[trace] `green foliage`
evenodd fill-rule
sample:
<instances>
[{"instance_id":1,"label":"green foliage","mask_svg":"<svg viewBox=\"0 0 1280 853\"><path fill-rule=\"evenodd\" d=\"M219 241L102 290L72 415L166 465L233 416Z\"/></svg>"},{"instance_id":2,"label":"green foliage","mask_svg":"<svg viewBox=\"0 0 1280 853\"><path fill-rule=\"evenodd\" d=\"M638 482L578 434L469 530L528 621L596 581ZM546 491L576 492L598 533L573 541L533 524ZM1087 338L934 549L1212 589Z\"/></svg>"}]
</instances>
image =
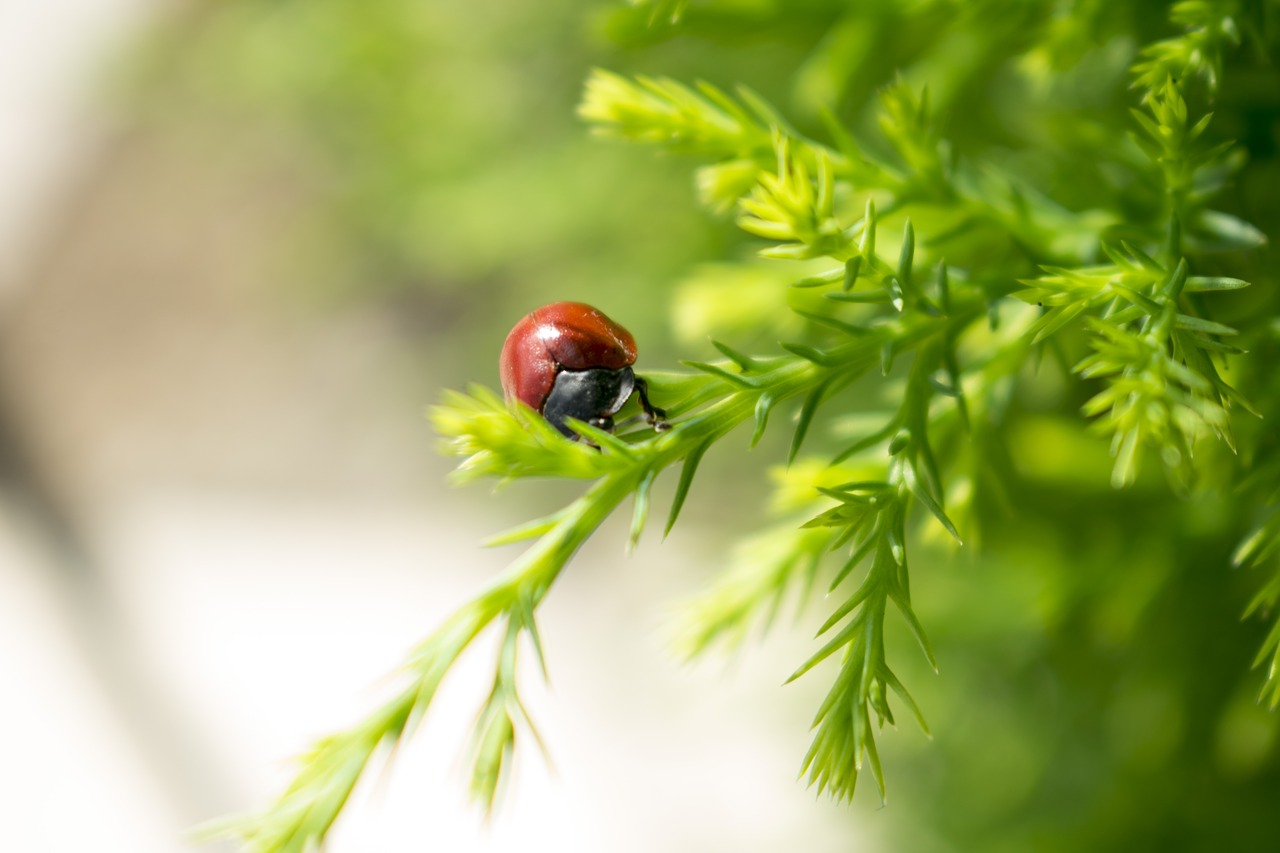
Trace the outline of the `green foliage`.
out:
<instances>
[{"instance_id":1,"label":"green foliage","mask_svg":"<svg viewBox=\"0 0 1280 853\"><path fill-rule=\"evenodd\" d=\"M1276 485L1280 480L1280 474L1275 457L1271 456L1265 463L1260 465L1246 484L1260 489L1269 508L1264 520L1240 542L1233 556L1234 566L1270 568L1271 576L1261 586L1248 605L1245 616L1265 615L1271 618L1272 624L1253 662L1254 667L1266 665L1266 678L1261 697L1273 711L1280 707L1280 599L1280 511L1275 510L1280 503L1280 489Z\"/></svg>"},{"instance_id":2,"label":"green foliage","mask_svg":"<svg viewBox=\"0 0 1280 853\"><path fill-rule=\"evenodd\" d=\"M1185 29L1178 36L1158 41L1144 48L1140 59L1134 66L1135 86L1155 91L1167 80L1187 79L1196 76L1202 77L1211 90L1217 90L1221 78L1224 52L1240 44L1242 4L1233 0L1179 0L1169 11L1170 22Z\"/></svg>"},{"instance_id":3,"label":"green foliage","mask_svg":"<svg viewBox=\"0 0 1280 853\"><path fill-rule=\"evenodd\" d=\"M723 359L690 358L683 373L644 373L674 427L611 435L577 424L583 441L566 441L534 414L481 387L447 396L431 415L462 480L550 477L591 481L576 502L495 539L533 543L507 574L431 636L408 666L406 693L360 726L321 743L279 803L233 828L263 852L319 845L371 754L403 737L428 708L442 674L482 630L504 630L493 690L476 724L471 792L490 809L526 718L515 685L516 649L523 634L538 648L534 612L574 552L627 497L633 497L632 546L647 526L652 484L667 468L681 467L665 530L696 495L700 460L739 425L752 423L751 444L785 457L788 468L775 476L777 521L738 542L719 579L681 611L680 645L690 657L742 643L755 625L771 626L787 598L821 584L831 596L811 653L788 678L828 678L801 773L818 790L848 801L866 768L883 801L887 784L881 732L904 711L926 732L923 693L948 646L928 639L937 624L960 647L965 626L998 624L997 640L968 639L1011 672L1029 676L1060 666L1077 691L1062 701L1083 717L1112 700L1118 745L1109 754L1074 737L1022 737L1021 768L1045 826L1060 826L1067 777L1053 772L1079 750L1096 774L1162 774L1151 755L1207 761L1195 737L1142 747L1144 702L1187 708L1187 729L1227 731L1234 674L1192 663L1137 687L1108 668L1145 623L1154 649L1189 643L1195 625L1241 605L1218 572L1237 538L1236 564L1270 570L1245 614L1273 614L1280 602L1280 449L1256 415L1280 416L1274 263L1262 250L1280 215L1270 198L1247 200L1248 145L1275 159L1248 123L1253 111L1276 118L1266 97L1209 113L1231 90L1233 74L1274 85L1275 73L1241 50L1247 40L1263 55L1277 43L1274 3L1178 2L1153 17L1147 4L989 2L827 5L644 2L620 15L644 15L654 40L719 32L827 29L805 64L805 91L845 92L819 114L791 120L752 88L592 71L578 112L596 134L700 159L694 179L699 202L713 216L732 216L756 257L722 259L714 274L727 299L738 282L762 330L797 330L762 353L753 341L711 341ZM832 50L864 27L884 38L880 96L872 105L857 100L858 58L835 64ZM975 543L1001 572L990 591L947 579L940 566ZM1263 699L1280 706L1280 621L1262 639ZM930 710L941 747L954 759L998 753L1001 745L952 746L946 734L960 708ZM1106 786L1091 785L1095 812L1134 836L1139 819L1111 816ZM968 839L991 839L942 804L937 819ZM1177 779L1150 795L1165 816L1178 815ZM953 584L955 605L930 598L927 586ZM1020 591L1018 575L1047 587L1039 597ZM772 441L779 421L789 426L785 450ZM1088 428L1109 438L1110 454L1086 433ZM975 663L960 674L982 690ZM1254 211L1269 217L1263 229L1245 221ZM912 572L930 581L912 597ZM1141 473L1158 463L1167 482Z\"/></svg>"},{"instance_id":4,"label":"green foliage","mask_svg":"<svg viewBox=\"0 0 1280 853\"><path fill-rule=\"evenodd\" d=\"M1123 241L1119 247L1101 246L1113 262L1112 266L1069 269L1051 268L1019 296L1050 308L1038 322L1035 340L1040 341L1083 314L1095 334L1090 342L1094 352L1074 368L1085 378L1107 378L1110 384L1083 408L1087 415L1107 414L1100 427L1111 434L1115 485L1130 484L1136 476L1142 448L1158 449L1170 473L1184 485L1192 476L1192 450L1200 435L1212 433L1232 445L1227 408L1232 402L1250 409L1242 397L1221 378L1212 357L1244 352L1222 340L1237 334L1236 329L1178 310L1184 293L1230 290L1246 286L1248 282L1222 277L1189 279L1180 223L1234 223L1229 226L1207 226L1219 237L1235 235L1234 248L1255 248L1266 241L1256 230L1226 214L1206 209L1206 200L1222 189L1229 142L1199 152L1192 147L1210 123L1208 113L1190 127L1186 103L1173 79L1167 78L1144 99L1150 114L1134 109L1133 114L1143 133L1134 138L1160 172L1165 193L1166 234L1162 251L1167 260L1163 265L1141 249ZM1153 243L1158 235L1147 229L1148 242Z\"/></svg>"}]
</instances>

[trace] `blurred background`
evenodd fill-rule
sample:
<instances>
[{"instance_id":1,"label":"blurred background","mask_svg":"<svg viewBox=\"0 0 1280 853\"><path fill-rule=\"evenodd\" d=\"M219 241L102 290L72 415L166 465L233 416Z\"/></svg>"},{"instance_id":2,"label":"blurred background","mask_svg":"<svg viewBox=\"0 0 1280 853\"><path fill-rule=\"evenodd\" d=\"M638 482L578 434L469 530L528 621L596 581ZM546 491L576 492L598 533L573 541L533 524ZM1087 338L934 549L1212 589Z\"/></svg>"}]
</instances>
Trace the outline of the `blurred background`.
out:
<instances>
[{"instance_id":1,"label":"blurred background","mask_svg":"<svg viewBox=\"0 0 1280 853\"><path fill-rule=\"evenodd\" d=\"M511 550L481 550L482 539L573 493L558 485L452 491L424 411L444 388L497 383L496 356L509 326L532 307L558 298L591 301L634 332L649 369L709 356L708 326L736 322L717 307L745 285L704 262L750 254L731 224L698 210L687 163L592 139L573 113L591 67L750 84L811 127L824 103L868 126L877 88L895 76L948 82L931 91L959 146L988 138L1065 199L1096 189L1019 153L1054 132L1069 156L1072 114L1125 110L1123 79L1137 44L1163 25L1166 4L1142 3L1033 59L1067 74L1053 97L1009 82L1025 20L999 10L928 17L922 4L714 2L682 38L645 27L645 11L592 0L309 0L158 3L154 0L56 0L0 4L0 756L0 850L172 852L194 823L261 804L289 781L289 757L374 707L403 653L511 561ZM1078 430L1079 394L1046 378L1020 402L1007 449L1017 519L993 508L982 555L942 552L917 582L920 613L942 658L942 677L904 667L938 739L906 727L882 740L892 805L881 810L870 787L852 809L835 806L795 782L822 679L778 688L809 647L807 623L722 663L679 664L667 643L670 606L722 569L728 539L756 525L768 488L742 436L708 460L678 528L660 548L653 534L626 560L621 527L610 523L572 564L543 608L551 690L529 671L524 683L552 758L521 752L507 800L490 826L466 802L460 756L486 681L488 648L468 658L443 691L424 730L356 798L333 836L333 851L466 850L869 850L1205 848L1264 849L1280 788L1276 719L1253 703L1260 676L1247 668L1266 626L1237 620L1258 580L1222 569L1247 522L1222 495L1174 502L1156 477L1123 494L1109 491L1107 446ZM1255 80L1223 131L1249 138L1258 179L1236 199L1262 228L1276 221L1274 70ZM772 344L748 311L732 340L744 349ZM1275 308L1268 296L1236 304L1240 314ZM1249 278L1275 283L1269 254Z\"/></svg>"}]
</instances>

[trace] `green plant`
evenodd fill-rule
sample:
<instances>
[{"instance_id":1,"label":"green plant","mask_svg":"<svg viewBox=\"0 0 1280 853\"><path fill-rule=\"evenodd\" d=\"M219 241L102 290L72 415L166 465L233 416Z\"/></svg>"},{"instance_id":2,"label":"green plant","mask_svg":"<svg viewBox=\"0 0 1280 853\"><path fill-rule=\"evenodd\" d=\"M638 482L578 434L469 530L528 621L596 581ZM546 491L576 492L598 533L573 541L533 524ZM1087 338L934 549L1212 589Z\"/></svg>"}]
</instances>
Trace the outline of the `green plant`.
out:
<instances>
[{"instance_id":1,"label":"green plant","mask_svg":"<svg viewBox=\"0 0 1280 853\"><path fill-rule=\"evenodd\" d=\"M801 766L811 786L849 800L865 768L883 800L886 788L878 732L904 709L927 732L924 716L885 645L895 611L931 667L936 656L913 601L909 569L943 552L919 545L921 524L955 539L1001 539L986 510L1017 478L1006 458L1025 389L1061 363L1055 379L1085 394L1080 419L1110 442L1112 486L1152 489L1166 508L1205 493L1230 494L1236 516L1256 516L1275 498L1276 442L1256 421L1280 402L1266 356L1277 351L1273 296L1225 324L1221 307L1254 278L1275 279L1258 260L1264 232L1233 212L1232 182L1248 164L1234 138L1214 138L1210 109L1231 79L1227 61L1248 43L1262 57L1275 45L1275 3L1178 2L1168 9L1168 27L1139 50L1123 38L1166 27L1149 16L1085 1L1057 11L992 0L967 11L937 1L906 12L880 10L886 19L944 14L997 69L967 82L978 89L1000 79L1013 105L1005 137L985 145L949 141L935 112L961 101L960 84L938 72L945 96L931 108L918 64L882 90L873 132L828 110L805 132L754 91L597 71L590 76L579 113L598 133L708 160L696 173L697 197L712 215L733 213L780 284L746 309L764 329L784 304L794 313L796 337L761 355L715 340L721 359L686 361L689 372L646 375L675 426L669 432L610 435L580 424L585 443L565 441L533 412L510 407L483 386L447 395L431 416L448 452L461 460L456 479L551 477L589 482L581 497L560 510L495 538L494 542L534 542L505 576L443 624L409 660L404 692L360 726L318 743L287 793L266 811L229 825L255 851L303 850L322 841L370 757L411 732L456 658L484 630L502 632L493 690L477 720L471 792L490 809L518 738L533 730L516 692L516 657L526 647L541 661L536 609L576 550L614 510L633 500L632 546L647 526L653 482L665 469L681 466L666 531L689 499L703 455L739 425L752 423L752 447L787 413L791 421L778 522L742 544L721 580L685 609L684 650L690 655L741 642L755 623L769 621L788 592L822 583L839 602L819 625L817 647L790 680L833 658L832 686L815 714L813 742ZM730 4L654 2L634 11L670 35L742 13ZM1280 515L1273 513L1238 547L1237 564L1265 564L1280 550ZM1263 642L1264 696L1273 708L1280 702L1279 622ZM1272 611L1280 599L1280 574L1274 574L1248 612ZM744 258L720 271L729 284L758 274L758 261ZM831 34L862 20L852 9L831 23ZM1164 469L1166 486L1142 473L1154 463ZM1003 20L1032 25L1013 37Z\"/></svg>"}]
</instances>

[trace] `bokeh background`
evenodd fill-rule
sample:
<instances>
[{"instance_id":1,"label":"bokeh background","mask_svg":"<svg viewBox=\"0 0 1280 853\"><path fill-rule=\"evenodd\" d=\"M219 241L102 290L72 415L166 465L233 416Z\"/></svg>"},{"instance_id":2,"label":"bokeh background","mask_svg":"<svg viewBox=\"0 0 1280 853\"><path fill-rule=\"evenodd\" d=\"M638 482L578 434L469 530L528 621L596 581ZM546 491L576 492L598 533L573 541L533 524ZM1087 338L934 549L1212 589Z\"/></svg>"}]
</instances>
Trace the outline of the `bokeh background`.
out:
<instances>
[{"instance_id":1,"label":"bokeh background","mask_svg":"<svg viewBox=\"0 0 1280 853\"><path fill-rule=\"evenodd\" d=\"M1131 18L1050 60L1087 58L1052 113L1027 116L990 41L1015 40L1030 20L977 13L908 29L893 4L721 2L683 38L658 38L640 11L597 0L309 0L158 3L154 0L57 0L0 5L0 756L0 850L172 852L196 822L260 804L289 780L289 756L373 707L404 652L511 560L478 542L571 494L561 486L452 490L423 411L444 388L497 383L496 355L508 327L534 305L561 298L593 302L635 332L647 367L711 355L705 332L714 319L744 349L772 344L723 307L744 286L705 262L749 251L730 223L698 210L687 163L592 139L573 113L590 67L749 84L810 126L823 103L868 126L877 88L893 78L945 81L932 90L959 145L993 134L1014 153L1078 111L1125 109L1123 86L1094 103L1095 78L1122 80L1137 44L1127 32L1159 32L1166 4L1132 4ZM904 672L936 730L933 743L907 725L882 740L891 804L882 809L869 787L854 808L834 806L794 781L824 684L778 685L807 651L809 630L780 628L730 661L683 665L668 649L670 607L721 569L733 534L756 527L768 488L742 437L708 459L678 528L660 547L653 535L627 560L618 524L607 525L557 584L542 618L552 689L530 672L524 682L552 760L521 752L506 803L489 826L467 803L459 755L484 688L486 649L467 659L443 692L425 728L355 800L333 837L333 851L1028 849L1268 849L1280 787L1275 718L1254 703L1260 677L1247 666L1266 626L1237 620L1258 579L1224 569L1244 524L1221 496L1173 501L1156 476L1123 493L1109 492L1106 444L1077 430L1079 398L1049 377L1022 401L1007 451L1017 506L982 557L944 552L917 582L918 609L938 648L944 675ZM1275 152L1275 75L1254 81L1246 134L1260 163ZM1247 192L1256 224L1277 221L1273 166ZM1069 173L1040 176L1066 197L1082 189ZM1256 275L1275 284L1270 255Z\"/></svg>"}]
</instances>

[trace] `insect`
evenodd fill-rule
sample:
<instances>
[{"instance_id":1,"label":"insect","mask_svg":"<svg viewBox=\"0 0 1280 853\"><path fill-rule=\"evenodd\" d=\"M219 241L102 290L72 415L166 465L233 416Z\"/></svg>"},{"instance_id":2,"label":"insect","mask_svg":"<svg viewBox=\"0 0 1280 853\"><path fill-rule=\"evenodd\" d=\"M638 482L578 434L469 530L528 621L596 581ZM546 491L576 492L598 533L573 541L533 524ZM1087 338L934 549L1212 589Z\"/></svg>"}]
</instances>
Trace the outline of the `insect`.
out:
<instances>
[{"instance_id":1,"label":"insect","mask_svg":"<svg viewBox=\"0 0 1280 853\"><path fill-rule=\"evenodd\" d=\"M568 437L577 437L565 421L574 418L607 431L614 430L613 417L633 394L637 394L647 422L659 431L669 428L665 412L649 403L647 382L632 371L638 353L632 334L592 306L575 302L556 302L534 310L518 321L507 337L500 356L500 379L507 399L518 399L541 413L547 421Z\"/></svg>"}]
</instances>

